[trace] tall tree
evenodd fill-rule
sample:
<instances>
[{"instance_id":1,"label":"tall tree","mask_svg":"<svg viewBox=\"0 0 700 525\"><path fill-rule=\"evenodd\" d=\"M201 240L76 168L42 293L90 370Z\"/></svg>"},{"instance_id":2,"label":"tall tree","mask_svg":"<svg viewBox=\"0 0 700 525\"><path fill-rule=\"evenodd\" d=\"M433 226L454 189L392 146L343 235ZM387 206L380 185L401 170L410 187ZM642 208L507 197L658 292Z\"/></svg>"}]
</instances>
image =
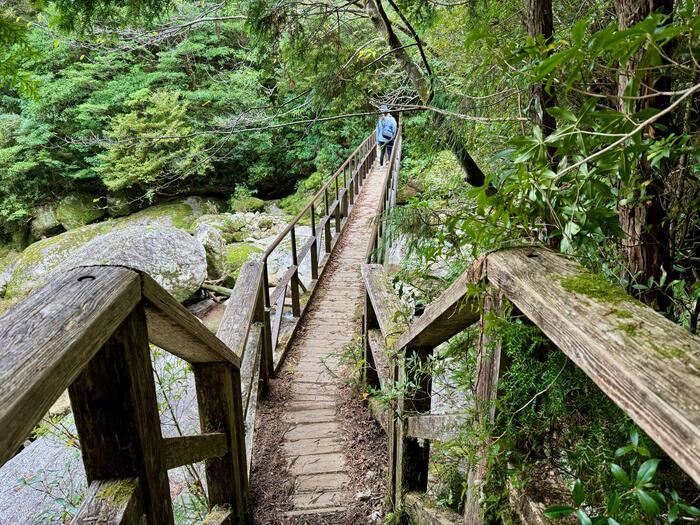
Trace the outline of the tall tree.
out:
<instances>
[{"instance_id":1,"label":"tall tree","mask_svg":"<svg viewBox=\"0 0 700 525\"><path fill-rule=\"evenodd\" d=\"M381 0L365 0L364 8L372 23L382 36L391 51L411 82L423 104L430 105L435 97L434 86L434 79L430 77L430 69L419 38L401 14L397 6L390 0L392 6L397 12L409 29L420 51L428 76L414 62L394 30L393 26L383 7ZM434 113L433 118L436 129L440 129L447 144L459 162L464 172L466 182L474 186L484 186L485 177L483 172L474 160L467 149L463 139L455 131L451 124L442 114Z\"/></svg>"},{"instance_id":2,"label":"tall tree","mask_svg":"<svg viewBox=\"0 0 700 525\"><path fill-rule=\"evenodd\" d=\"M652 279L657 283L664 271L671 272L670 238L663 201L664 181L662 170L653 168L646 159L641 159L636 167L642 181L646 182L643 199L639 187L629 187L633 194L630 203L619 206L620 225L626 236L623 245L628 261L630 271L638 282L645 283ZM621 65L618 78L618 108L621 112L631 115L643 109L662 109L668 105L668 97L657 93L657 91L666 91L671 79L667 75L649 70L643 71L638 67L643 54L641 50ZM673 12L673 0L616 0L618 23L620 30L627 29L640 22L655 11L669 15ZM664 309L668 303L668 299L659 287L655 286L639 295L642 300L660 309ZM658 129L650 127L645 132L652 137L659 133ZM630 180L634 185L634 176Z\"/></svg>"}]
</instances>

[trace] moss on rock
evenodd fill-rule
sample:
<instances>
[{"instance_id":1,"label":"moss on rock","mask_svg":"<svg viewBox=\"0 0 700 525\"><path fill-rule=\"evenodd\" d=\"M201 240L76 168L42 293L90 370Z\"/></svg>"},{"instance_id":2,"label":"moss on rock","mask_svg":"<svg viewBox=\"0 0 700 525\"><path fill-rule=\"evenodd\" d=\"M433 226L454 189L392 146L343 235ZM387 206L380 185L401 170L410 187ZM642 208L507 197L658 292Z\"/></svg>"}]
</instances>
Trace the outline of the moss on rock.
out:
<instances>
[{"instance_id":1,"label":"moss on rock","mask_svg":"<svg viewBox=\"0 0 700 525\"><path fill-rule=\"evenodd\" d=\"M265 206L265 202L261 199L251 196L249 196L231 200L231 208L236 212L242 213L245 212L256 212L263 211Z\"/></svg>"},{"instance_id":2,"label":"moss on rock","mask_svg":"<svg viewBox=\"0 0 700 525\"><path fill-rule=\"evenodd\" d=\"M225 261L226 273L230 276L237 277L243 264L249 259L251 255L262 253L263 250L254 245L245 243L236 243L227 246L226 250Z\"/></svg>"},{"instance_id":3,"label":"moss on rock","mask_svg":"<svg viewBox=\"0 0 700 525\"><path fill-rule=\"evenodd\" d=\"M94 196L82 193L76 193L67 196L61 200L56 208L56 217L63 227L67 230L72 230L91 223L99 219L105 215L106 211L99 203L99 197Z\"/></svg>"}]
</instances>

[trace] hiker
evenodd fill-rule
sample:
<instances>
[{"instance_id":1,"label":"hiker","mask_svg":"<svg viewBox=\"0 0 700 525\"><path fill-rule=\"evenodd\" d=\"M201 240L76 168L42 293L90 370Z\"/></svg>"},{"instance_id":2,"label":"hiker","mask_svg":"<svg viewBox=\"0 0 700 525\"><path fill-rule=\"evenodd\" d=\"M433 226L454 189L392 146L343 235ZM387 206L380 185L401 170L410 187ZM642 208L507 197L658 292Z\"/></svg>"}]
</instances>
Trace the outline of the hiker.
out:
<instances>
[{"instance_id":1,"label":"hiker","mask_svg":"<svg viewBox=\"0 0 700 525\"><path fill-rule=\"evenodd\" d=\"M395 119L389 112L387 105L383 105L379 108L382 114L378 121L376 129L376 139L380 149L380 166L383 166L385 154L388 150L387 158L391 158L392 150L397 129L397 124Z\"/></svg>"}]
</instances>

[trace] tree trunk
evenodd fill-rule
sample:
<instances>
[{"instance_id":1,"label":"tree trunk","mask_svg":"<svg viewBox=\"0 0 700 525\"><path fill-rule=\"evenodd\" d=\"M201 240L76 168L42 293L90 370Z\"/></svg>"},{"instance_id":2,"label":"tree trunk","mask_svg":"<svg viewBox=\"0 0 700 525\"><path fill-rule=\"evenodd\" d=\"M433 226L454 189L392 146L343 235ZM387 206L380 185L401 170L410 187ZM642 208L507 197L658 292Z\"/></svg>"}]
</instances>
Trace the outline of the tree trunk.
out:
<instances>
[{"instance_id":1,"label":"tree trunk","mask_svg":"<svg viewBox=\"0 0 700 525\"><path fill-rule=\"evenodd\" d=\"M430 81L413 61L394 31L381 3L381 0L366 0L364 8L372 23L382 36L400 65L408 77L421 100L425 104L429 104L433 98L433 94ZM463 140L453 129L444 115L433 114L433 122L436 128L440 129L448 146L459 162L464 172L466 182L474 186L483 186L485 181L485 175L468 152Z\"/></svg>"},{"instance_id":2,"label":"tree trunk","mask_svg":"<svg viewBox=\"0 0 700 525\"><path fill-rule=\"evenodd\" d=\"M659 169L652 168L646 160L641 160L637 167L642 179L650 181L645 190L645 200L639 201L640 194L637 189L631 204L619 206L619 217L620 225L626 237L623 241L623 247L627 257L630 272L636 276L635 280L640 283L645 283L652 277L656 283L664 272L672 272L667 215L663 206L664 178ZM625 64L621 64L618 80L618 109L624 113L631 114L648 107L664 108L668 103L667 97L657 97L639 100L632 100L624 97L631 81L638 75L637 66L641 57L640 53L631 57ZM672 13L674 0L616 0L619 27L622 31L641 21L654 12ZM650 92L649 85L666 91L671 79L666 75L655 75L651 71L641 79L639 92L626 95L644 95ZM641 300L659 309L666 309L670 303L662 288L655 286L638 294ZM657 133L656 129L650 128L644 132L651 134Z\"/></svg>"},{"instance_id":3,"label":"tree trunk","mask_svg":"<svg viewBox=\"0 0 700 525\"><path fill-rule=\"evenodd\" d=\"M545 43L551 42L554 30L553 19L552 0L525 0L527 32L530 37L535 38L541 35ZM552 87L548 93L541 82L531 86L531 92L530 115L534 122L541 127L544 137L548 136L555 130L556 122L554 118L547 113L546 109L556 105L556 99Z\"/></svg>"}]
</instances>

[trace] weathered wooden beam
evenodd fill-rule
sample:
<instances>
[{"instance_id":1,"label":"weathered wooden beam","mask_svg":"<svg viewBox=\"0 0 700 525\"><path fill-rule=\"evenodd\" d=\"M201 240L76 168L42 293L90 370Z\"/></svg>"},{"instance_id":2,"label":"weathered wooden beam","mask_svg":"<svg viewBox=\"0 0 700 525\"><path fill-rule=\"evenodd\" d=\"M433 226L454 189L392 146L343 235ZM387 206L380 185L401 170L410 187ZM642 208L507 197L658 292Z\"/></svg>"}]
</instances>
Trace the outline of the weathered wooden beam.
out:
<instances>
[{"instance_id":1,"label":"weathered wooden beam","mask_svg":"<svg viewBox=\"0 0 700 525\"><path fill-rule=\"evenodd\" d=\"M464 300L467 292L467 285L471 280L471 272L465 272L435 301L429 305L421 316L413 319L408 329L400 338L395 348L400 348L408 346L430 346L435 347L444 342L478 321L480 313L478 300Z\"/></svg>"},{"instance_id":2,"label":"weathered wooden beam","mask_svg":"<svg viewBox=\"0 0 700 525\"><path fill-rule=\"evenodd\" d=\"M262 268L259 262L248 261L244 264L236 281L231 298L226 303L226 307L216 335L240 360L244 360L247 340L249 336L249 329L254 319L256 303L259 299L262 282Z\"/></svg>"},{"instance_id":3,"label":"weathered wooden beam","mask_svg":"<svg viewBox=\"0 0 700 525\"><path fill-rule=\"evenodd\" d=\"M227 362L236 367L240 366L240 359L231 350L206 328L203 324L147 274L140 272L142 283L142 293L148 302L146 309L149 339L155 345L191 363L214 362Z\"/></svg>"},{"instance_id":4,"label":"weathered wooden beam","mask_svg":"<svg viewBox=\"0 0 700 525\"><path fill-rule=\"evenodd\" d=\"M396 340L409 324L403 313L403 309L400 301L393 289L382 265L376 264L364 264L361 269L366 291L368 295L381 332L386 341L387 346L394 348L394 344Z\"/></svg>"},{"instance_id":5,"label":"weathered wooden beam","mask_svg":"<svg viewBox=\"0 0 700 525\"><path fill-rule=\"evenodd\" d=\"M409 492L404 495L404 509L409 516L416 525L456 525L461 523L461 516L457 513L451 510L443 508L439 508L434 500L424 493L414 492Z\"/></svg>"},{"instance_id":6,"label":"weathered wooden beam","mask_svg":"<svg viewBox=\"0 0 700 525\"><path fill-rule=\"evenodd\" d=\"M91 482L88 488L83 501L75 516L70 522L74 525L132 525L140 523L144 512L138 477L133 478L111 479L102 479Z\"/></svg>"},{"instance_id":7,"label":"weathered wooden beam","mask_svg":"<svg viewBox=\"0 0 700 525\"><path fill-rule=\"evenodd\" d=\"M440 415L432 414L422 414L420 415L411 415L407 417L406 426L406 434L411 437L422 439L441 441L448 441L459 437L460 433L460 427L466 423L473 420L473 416L465 414L444 414Z\"/></svg>"},{"instance_id":8,"label":"weathered wooden beam","mask_svg":"<svg viewBox=\"0 0 700 525\"><path fill-rule=\"evenodd\" d=\"M135 272L119 267L85 267L71 270L39 290L0 318L0 429L0 466L11 458L44 415L128 315L140 299L140 281Z\"/></svg>"},{"instance_id":9,"label":"weathered wooden beam","mask_svg":"<svg viewBox=\"0 0 700 525\"><path fill-rule=\"evenodd\" d=\"M480 333L477 348L477 374L475 390L475 407L477 424L486 425L493 422L495 415L495 401L497 394L497 386L501 371L501 343L499 338L493 336L487 325L490 317L499 317L502 312L502 296L499 291L491 288L487 292L484 299L483 312L480 319ZM481 503L482 487L487 471L487 460L485 452L488 443L483 443L481 447L481 453L475 464L470 465L467 490L465 497L464 514L464 525L482 525Z\"/></svg>"},{"instance_id":10,"label":"weathered wooden beam","mask_svg":"<svg viewBox=\"0 0 700 525\"><path fill-rule=\"evenodd\" d=\"M228 440L226 434L221 432L216 432L205 434L168 438L163 438L162 443L165 464L167 469L172 469L177 467L202 461L211 458L220 457L228 452Z\"/></svg>"},{"instance_id":11,"label":"weathered wooden beam","mask_svg":"<svg viewBox=\"0 0 700 525\"><path fill-rule=\"evenodd\" d=\"M162 451L162 438L145 316L142 304L136 306L103 347L84 368L68 389L87 479L89 483L99 479L139 477L142 490L144 507L150 525L174 523L168 478Z\"/></svg>"},{"instance_id":12,"label":"weathered wooden beam","mask_svg":"<svg viewBox=\"0 0 700 525\"><path fill-rule=\"evenodd\" d=\"M209 504L213 506L230 506L233 510L233 523L249 523L250 519L246 458L243 430L243 421L240 378L239 371L225 363L198 363L193 365L195 377L201 429L203 433L224 432L227 436L227 453L221 457L207 459L205 463Z\"/></svg>"},{"instance_id":13,"label":"weathered wooden beam","mask_svg":"<svg viewBox=\"0 0 700 525\"><path fill-rule=\"evenodd\" d=\"M627 295L622 291L587 273L576 263L544 249L525 248L499 251L487 256L487 278L502 289L508 298L529 318L666 452L695 482L700 483L700 339Z\"/></svg>"},{"instance_id":14,"label":"weathered wooden beam","mask_svg":"<svg viewBox=\"0 0 700 525\"><path fill-rule=\"evenodd\" d=\"M378 378L379 386L383 389L388 387L390 376L390 372L389 357L385 339L379 328L371 328L367 330L367 338L373 359L374 369Z\"/></svg>"},{"instance_id":15,"label":"weathered wooden beam","mask_svg":"<svg viewBox=\"0 0 700 525\"><path fill-rule=\"evenodd\" d=\"M200 525L224 525L229 523L233 517L232 510L224 508L225 509L214 508L206 515L204 519Z\"/></svg>"},{"instance_id":16,"label":"weathered wooden beam","mask_svg":"<svg viewBox=\"0 0 700 525\"><path fill-rule=\"evenodd\" d=\"M259 379L259 362L260 358L259 354L261 350L262 323L257 322L252 325L248 336L246 349L241 366L241 384L242 406L243 414L247 413L250 402L256 403L257 399L251 396L253 385L257 383Z\"/></svg>"}]
</instances>

